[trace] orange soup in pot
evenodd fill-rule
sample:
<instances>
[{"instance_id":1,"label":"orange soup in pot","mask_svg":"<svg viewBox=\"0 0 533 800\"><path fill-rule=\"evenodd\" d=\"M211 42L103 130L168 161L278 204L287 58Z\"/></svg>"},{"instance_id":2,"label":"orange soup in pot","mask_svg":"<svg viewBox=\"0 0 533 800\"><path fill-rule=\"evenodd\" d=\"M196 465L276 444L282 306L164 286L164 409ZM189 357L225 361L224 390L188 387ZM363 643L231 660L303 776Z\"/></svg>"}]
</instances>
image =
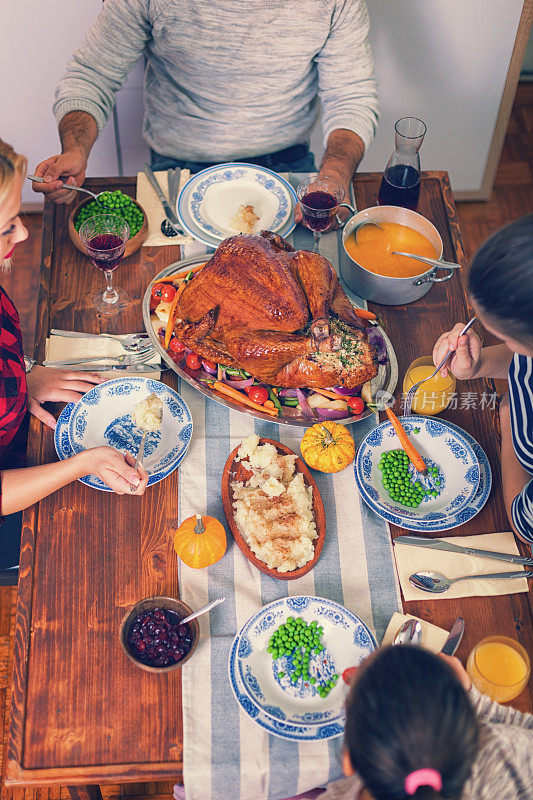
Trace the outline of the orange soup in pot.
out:
<instances>
[{"instance_id":1,"label":"orange soup in pot","mask_svg":"<svg viewBox=\"0 0 533 800\"><path fill-rule=\"evenodd\" d=\"M345 245L346 250L352 259L369 271L383 276L400 278L416 276L425 272L430 268L427 264L403 256L393 255L393 251L401 251L432 258L438 258L435 248L425 236L412 228L398 223L386 222L380 222L381 229L374 225L361 226L357 234L357 243L353 232L346 238Z\"/></svg>"}]
</instances>

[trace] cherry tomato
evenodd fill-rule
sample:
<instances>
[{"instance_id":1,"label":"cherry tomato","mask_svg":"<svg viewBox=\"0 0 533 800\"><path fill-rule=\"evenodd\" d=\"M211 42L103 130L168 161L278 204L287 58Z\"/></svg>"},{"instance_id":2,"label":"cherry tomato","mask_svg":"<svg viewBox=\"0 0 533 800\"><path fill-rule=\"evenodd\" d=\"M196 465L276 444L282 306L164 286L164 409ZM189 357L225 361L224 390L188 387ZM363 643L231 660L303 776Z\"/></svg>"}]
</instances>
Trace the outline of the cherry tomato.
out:
<instances>
[{"instance_id":1,"label":"cherry tomato","mask_svg":"<svg viewBox=\"0 0 533 800\"><path fill-rule=\"evenodd\" d=\"M169 350L173 355L178 355L184 352L186 348L176 337L171 339L169 346Z\"/></svg>"},{"instance_id":2,"label":"cherry tomato","mask_svg":"<svg viewBox=\"0 0 533 800\"><path fill-rule=\"evenodd\" d=\"M347 403L350 410L352 414L361 414L365 408L365 404L361 397L355 396L356 397L351 397L347 399Z\"/></svg>"},{"instance_id":3,"label":"cherry tomato","mask_svg":"<svg viewBox=\"0 0 533 800\"><path fill-rule=\"evenodd\" d=\"M269 395L267 389L261 386L251 386L248 390L248 396L252 401L261 405L268 399Z\"/></svg>"},{"instance_id":4,"label":"cherry tomato","mask_svg":"<svg viewBox=\"0 0 533 800\"><path fill-rule=\"evenodd\" d=\"M189 353L186 358L186 364L190 369L194 370L198 370L201 366L201 361L198 355L194 353Z\"/></svg>"},{"instance_id":5,"label":"cherry tomato","mask_svg":"<svg viewBox=\"0 0 533 800\"><path fill-rule=\"evenodd\" d=\"M342 674L343 681L348 685L351 685L352 679L359 667L350 667L345 669Z\"/></svg>"},{"instance_id":6,"label":"cherry tomato","mask_svg":"<svg viewBox=\"0 0 533 800\"><path fill-rule=\"evenodd\" d=\"M155 300L159 301L171 302L175 295L176 291L175 287L171 284L163 283L158 283L153 286L151 296Z\"/></svg>"},{"instance_id":7,"label":"cherry tomato","mask_svg":"<svg viewBox=\"0 0 533 800\"><path fill-rule=\"evenodd\" d=\"M204 365L210 369L217 369L218 366L216 362L211 361L207 359L203 359L203 361Z\"/></svg>"}]
</instances>

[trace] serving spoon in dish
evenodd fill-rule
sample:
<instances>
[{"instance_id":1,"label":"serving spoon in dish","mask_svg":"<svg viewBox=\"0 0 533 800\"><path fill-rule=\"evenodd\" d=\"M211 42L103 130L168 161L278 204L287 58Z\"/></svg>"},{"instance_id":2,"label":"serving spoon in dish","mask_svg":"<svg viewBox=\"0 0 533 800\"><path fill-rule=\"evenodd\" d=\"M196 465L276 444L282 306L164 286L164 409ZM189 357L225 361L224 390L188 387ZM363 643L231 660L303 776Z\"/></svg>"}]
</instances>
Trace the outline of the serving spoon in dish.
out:
<instances>
[{"instance_id":1,"label":"serving spoon in dish","mask_svg":"<svg viewBox=\"0 0 533 800\"><path fill-rule=\"evenodd\" d=\"M91 196L100 204L99 196L105 192L105 190L97 194L94 193L89 190L82 187L78 187L74 185L67 185L63 180L63 187L67 189L76 191L86 193ZM44 178L42 177L31 174L26 176L28 180L39 183L45 183Z\"/></svg>"}]
</instances>

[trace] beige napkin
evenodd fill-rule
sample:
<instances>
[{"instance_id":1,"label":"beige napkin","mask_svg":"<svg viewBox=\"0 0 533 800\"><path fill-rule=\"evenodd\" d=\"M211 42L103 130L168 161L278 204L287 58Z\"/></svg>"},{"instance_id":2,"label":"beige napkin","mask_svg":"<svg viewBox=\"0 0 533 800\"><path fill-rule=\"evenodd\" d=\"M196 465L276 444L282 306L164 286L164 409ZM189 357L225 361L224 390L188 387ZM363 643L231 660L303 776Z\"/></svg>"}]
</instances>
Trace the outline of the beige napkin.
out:
<instances>
[{"instance_id":1,"label":"beige napkin","mask_svg":"<svg viewBox=\"0 0 533 800\"><path fill-rule=\"evenodd\" d=\"M52 335L46 340L45 360L61 360L73 357L108 356L123 355L127 353L119 342L105 337L99 338L69 338L56 335ZM132 377L138 376L159 380L161 372L155 368L153 372L134 373L133 369L126 371L114 370L98 372L103 378L108 379L127 376ZM161 359L156 352L153 357L144 364L159 364ZM66 370L76 370L75 366L64 366ZM117 340L121 340L122 336L116 336ZM104 362L95 362L95 366L99 364Z\"/></svg>"},{"instance_id":2,"label":"beige napkin","mask_svg":"<svg viewBox=\"0 0 533 800\"><path fill-rule=\"evenodd\" d=\"M413 616L394 612L384 635L381 645L384 646L391 643L401 626L409 619L418 619L421 625L422 635L421 646L435 653L440 652L448 636L447 631L430 623Z\"/></svg>"},{"instance_id":3,"label":"beige napkin","mask_svg":"<svg viewBox=\"0 0 533 800\"><path fill-rule=\"evenodd\" d=\"M524 579L465 580L452 585L446 593L434 594L417 589L409 583L409 576L415 572L423 570L437 571L450 578L473 574L492 573L524 570L522 566L489 558L479 558L468 555L408 545L398 544L393 547L401 589L405 600L445 599L478 596L491 596L525 592L529 590L528 581ZM471 547L519 555L514 535L510 531L461 537L441 538L445 541L467 547Z\"/></svg>"},{"instance_id":4,"label":"beige napkin","mask_svg":"<svg viewBox=\"0 0 533 800\"><path fill-rule=\"evenodd\" d=\"M161 232L161 224L165 217L162 205L144 172L138 172L137 179L136 199L145 211L148 221L149 231L143 246L166 246L192 243L193 239L190 235L177 235L171 238L164 236ZM164 194L168 200L168 171L159 171L154 174ZM180 176L179 193L183 189L190 176L190 170L182 169Z\"/></svg>"}]
</instances>

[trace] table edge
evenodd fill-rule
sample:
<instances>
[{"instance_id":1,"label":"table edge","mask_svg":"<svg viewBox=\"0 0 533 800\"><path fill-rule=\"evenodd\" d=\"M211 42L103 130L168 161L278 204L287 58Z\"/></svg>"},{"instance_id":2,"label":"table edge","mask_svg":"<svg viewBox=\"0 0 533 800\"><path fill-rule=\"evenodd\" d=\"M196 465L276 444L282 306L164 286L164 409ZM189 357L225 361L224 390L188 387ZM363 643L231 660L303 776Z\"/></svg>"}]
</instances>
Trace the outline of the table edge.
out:
<instances>
[{"instance_id":1,"label":"table edge","mask_svg":"<svg viewBox=\"0 0 533 800\"><path fill-rule=\"evenodd\" d=\"M131 763L96 766L24 769L17 760L8 757L5 782L6 787L23 787L47 785L82 785L128 783L168 780L180 781L183 774L183 761L150 763Z\"/></svg>"}]
</instances>

